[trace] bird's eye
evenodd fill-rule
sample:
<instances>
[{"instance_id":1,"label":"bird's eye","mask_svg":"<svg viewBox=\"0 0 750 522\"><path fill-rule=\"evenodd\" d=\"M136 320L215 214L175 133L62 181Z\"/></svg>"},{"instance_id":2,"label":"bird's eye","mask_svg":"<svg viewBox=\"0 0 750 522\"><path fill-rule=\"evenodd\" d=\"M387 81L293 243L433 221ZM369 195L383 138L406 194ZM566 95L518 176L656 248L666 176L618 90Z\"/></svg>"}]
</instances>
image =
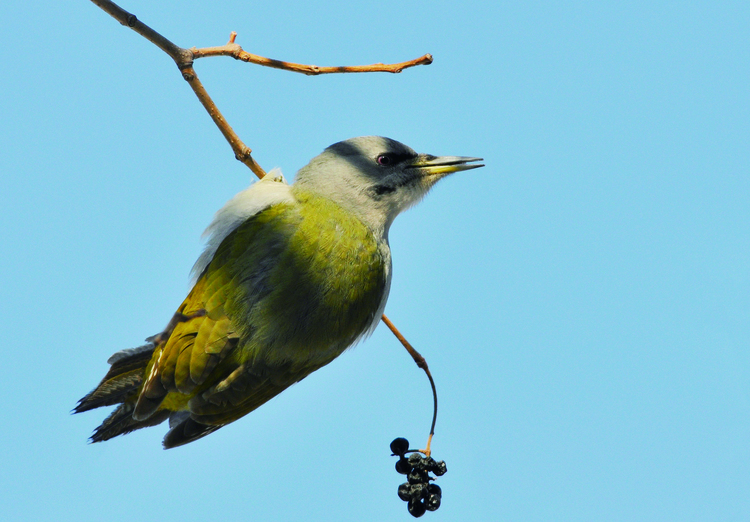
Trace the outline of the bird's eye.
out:
<instances>
[{"instance_id":1,"label":"bird's eye","mask_svg":"<svg viewBox=\"0 0 750 522\"><path fill-rule=\"evenodd\" d=\"M389 166L393 164L393 159L390 155L386 154L382 154L377 157L377 161L378 165L383 166Z\"/></svg>"}]
</instances>

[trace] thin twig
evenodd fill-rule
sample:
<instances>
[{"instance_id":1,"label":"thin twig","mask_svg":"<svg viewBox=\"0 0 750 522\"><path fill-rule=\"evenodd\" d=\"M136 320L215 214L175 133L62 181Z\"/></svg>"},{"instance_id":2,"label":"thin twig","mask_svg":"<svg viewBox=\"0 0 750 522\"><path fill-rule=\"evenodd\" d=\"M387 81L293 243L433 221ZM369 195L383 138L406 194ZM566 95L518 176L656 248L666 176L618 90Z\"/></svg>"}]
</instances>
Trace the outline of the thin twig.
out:
<instances>
[{"instance_id":1,"label":"thin twig","mask_svg":"<svg viewBox=\"0 0 750 522\"><path fill-rule=\"evenodd\" d=\"M293 63L264 57L244 51L239 44L235 43L237 32L232 32L228 43L222 46L190 49L195 59L216 56L229 56L241 61L252 63L268 67L300 73L307 75L314 75L340 73L356 73L379 72L399 73L405 69L420 65L426 65L432 63L433 59L430 54L426 54L421 57L404 62L392 64L384 64L380 63L368 65L354 66L319 66Z\"/></svg>"},{"instance_id":2,"label":"thin twig","mask_svg":"<svg viewBox=\"0 0 750 522\"><path fill-rule=\"evenodd\" d=\"M182 68L183 78L187 81L206 110L235 153L235 157L253 171L259 179L265 175L265 171L262 168L251 156L251 149L246 146L228 123L206 91L196 74L192 66Z\"/></svg>"},{"instance_id":3,"label":"thin twig","mask_svg":"<svg viewBox=\"0 0 750 522\"><path fill-rule=\"evenodd\" d=\"M251 155L252 150L243 142L230 126L206 91L193 68L193 53L189 50L178 46L142 22L134 15L128 12L109 0L90 0L122 24L129 27L161 49L171 57L182 73L183 78L187 81L204 107L231 147L237 159L243 163L255 173L258 178L262 178L266 173L254 160Z\"/></svg>"},{"instance_id":4,"label":"thin twig","mask_svg":"<svg viewBox=\"0 0 750 522\"><path fill-rule=\"evenodd\" d=\"M384 313L382 319L385 324L402 344L411 356L419 368L424 370L429 380L432 389L434 402L434 408L432 422L427 444L425 449L420 451L428 456L431 452L430 446L435 429L438 407L438 402L436 388L434 381L425 359L405 338Z\"/></svg>"},{"instance_id":5,"label":"thin twig","mask_svg":"<svg viewBox=\"0 0 750 522\"><path fill-rule=\"evenodd\" d=\"M193 59L192 54L189 50L181 48L145 24L138 20L136 16L126 11L113 2L106 0L90 0L96 5L109 14L123 25L130 28L157 46L170 56L177 64L179 68L192 65Z\"/></svg>"}]
</instances>

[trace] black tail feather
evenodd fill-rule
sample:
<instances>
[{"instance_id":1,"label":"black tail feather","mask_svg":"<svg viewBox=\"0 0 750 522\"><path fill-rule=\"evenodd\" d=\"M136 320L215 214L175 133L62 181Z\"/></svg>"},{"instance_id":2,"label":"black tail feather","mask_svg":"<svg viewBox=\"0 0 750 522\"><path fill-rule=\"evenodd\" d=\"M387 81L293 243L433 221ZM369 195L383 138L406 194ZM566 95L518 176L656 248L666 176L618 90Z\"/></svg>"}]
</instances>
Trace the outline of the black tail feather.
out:
<instances>
[{"instance_id":1,"label":"black tail feather","mask_svg":"<svg viewBox=\"0 0 750 522\"><path fill-rule=\"evenodd\" d=\"M94 443L108 440L116 436L126 434L138 429L158 425L167 419L171 412L166 410L157 412L147 419L140 421L136 421L131 415L135 405L131 402L122 404L111 413L95 431L90 438L90 442Z\"/></svg>"},{"instance_id":2,"label":"black tail feather","mask_svg":"<svg viewBox=\"0 0 750 522\"><path fill-rule=\"evenodd\" d=\"M138 429L158 425L169 418L170 428L163 440L163 447L167 449L183 445L203 437L219 429L222 425L211 425L202 423L192 418L187 411L158 410L164 396L153 400L141 393L142 397L138 395L144 380L146 371L156 346L152 341L142 346L117 352L108 361L111 365L109 371L96 388L80 400L72 412L79 413L103 406L120 404L96 429L90 438L91 443L102 442ZM144 408L143 404L153 402L149 416L137 419L133 417L137 402Z\"/></svg>"},{"instance_id":3,"label":"black tail feather","mask_svg":"<svg viewBox=\"0 0 750 522\"><path fill-rule=\"evenodd\" d=\"M163 439L163 445L164 449L169 449L192 442L209 434L219 429L221 425L209 425L201 423L188 416L187 417L181 412L177 412L176 420L180 421L175 424L170 418L170 425L173 425Z\"/></svg>"},{"instance_id":4,"label":"black tail feather","mask_svg":"<svg viewBox=\"0 0 750 522\"><path fill-rule=\"evenodd\" d=\"M96 388L80 400L73 410L74 414L100 407L122 403L135 395L142 382L144 372L152 356L155 346L152 342L140 347L121 351L114 354L108 361L111 365L108 372Z\"/></svg>"},{"instance_id":5,"label":"black tail feather","mask_svg":"<svg viewBox=\"0 0 750 522\"><path fill-rule=\"evenodd\" d=\"M135 420L132 415L134 410L138 391L143 381L146 369L152 357L155 345L150 342L142 346L117 352L107 361L111 366L108 372L96 388L80 400L72 412L79 413L103 406L120 404L102 423L94 432L90 438L92 443L108 440L116 436L126 434L138 429L159 424L169 417L170 411L157 411L147 419Z\"/></svg>"}]
</instances>

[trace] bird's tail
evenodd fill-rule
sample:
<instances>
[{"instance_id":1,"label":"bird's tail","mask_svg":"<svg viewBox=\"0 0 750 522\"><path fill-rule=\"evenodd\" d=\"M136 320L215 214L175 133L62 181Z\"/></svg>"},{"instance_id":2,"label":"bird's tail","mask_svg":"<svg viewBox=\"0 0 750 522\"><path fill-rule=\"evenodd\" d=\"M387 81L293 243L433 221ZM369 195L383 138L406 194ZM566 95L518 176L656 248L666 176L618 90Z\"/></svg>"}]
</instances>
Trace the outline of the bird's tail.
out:
<instances>
[{"instance_id":1,"label":"bird's tail","mask_svg":"<svg viewBox=\"0 0 750 522\"><path fill-rule=\"evenodd\" d=\"M148 418L140 421L133 419L132 414L140 387L156 346L152 341L140 347L123 350L112 355L108 361L111 366L108 372L96 388L81 399L73 410L74 414L105 406L120 404L101 424L90 438L91 442L98 442L142 428L156 425L166 420L171 412L165 410L156 412Z\"/></svg>"}]
</instances>

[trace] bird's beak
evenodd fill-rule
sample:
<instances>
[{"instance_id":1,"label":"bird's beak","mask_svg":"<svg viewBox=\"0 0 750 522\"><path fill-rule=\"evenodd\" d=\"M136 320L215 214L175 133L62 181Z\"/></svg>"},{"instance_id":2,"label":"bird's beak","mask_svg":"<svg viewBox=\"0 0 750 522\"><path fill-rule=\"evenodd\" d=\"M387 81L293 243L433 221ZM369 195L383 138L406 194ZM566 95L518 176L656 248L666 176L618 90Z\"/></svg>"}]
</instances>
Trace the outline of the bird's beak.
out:
<instances>
[{"instance_id":1,"label":"bird's beak","mask_svg":"<svg viewBox=\"0 0 750 522\"><path fill-rule=\"evenodd\" d=\"M483 161L483 158L451 156L444 156L438 157L420 154L407 168L415 168L425 175L444 175L459 171L468 170L485 166L483 164L471 163L474 162Z\"/></svg>"}]
</instances>

